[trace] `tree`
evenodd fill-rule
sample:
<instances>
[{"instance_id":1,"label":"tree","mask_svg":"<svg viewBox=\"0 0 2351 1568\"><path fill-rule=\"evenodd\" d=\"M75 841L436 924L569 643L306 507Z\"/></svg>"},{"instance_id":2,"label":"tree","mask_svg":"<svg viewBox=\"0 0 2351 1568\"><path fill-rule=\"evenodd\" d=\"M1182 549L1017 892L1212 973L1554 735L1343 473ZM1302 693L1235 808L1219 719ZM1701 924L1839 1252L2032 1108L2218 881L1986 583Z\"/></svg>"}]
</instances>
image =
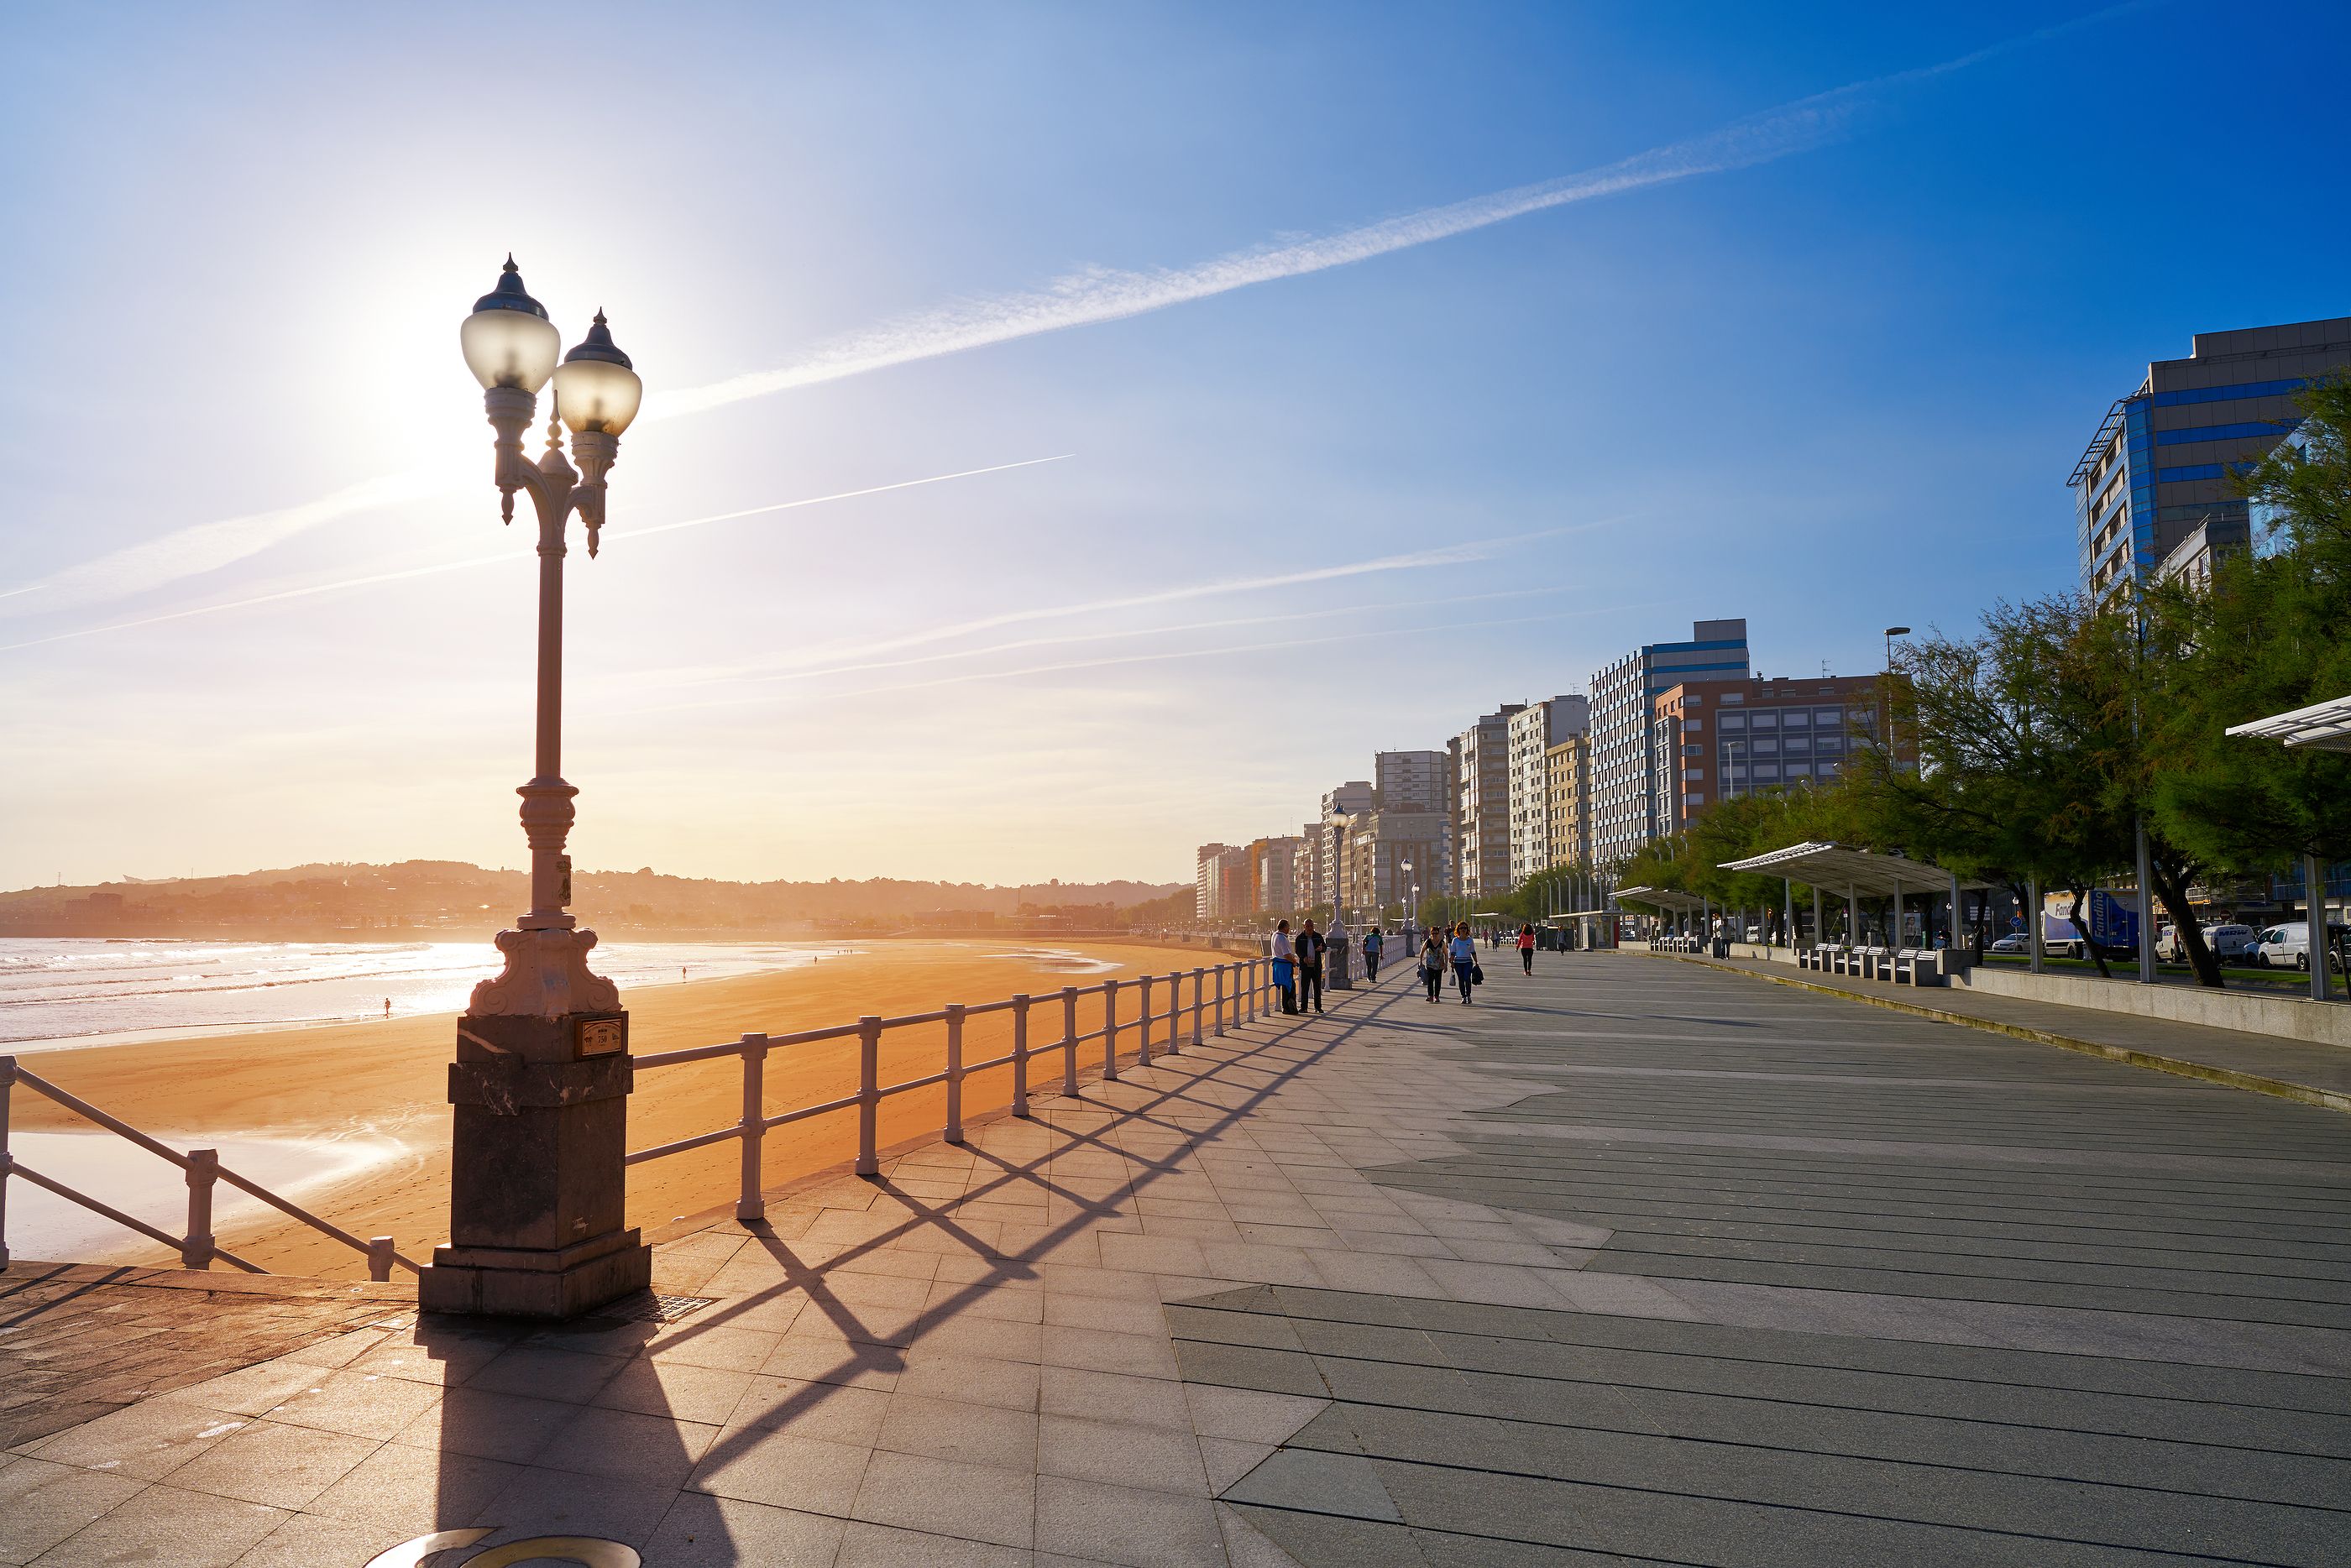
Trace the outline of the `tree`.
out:
<instances>
[{"instance_id":1,"label":"tree","mask_svg":"<svg viewBox=\"0 0 2351 1568\"><path fill-rule=\"evenodd\" d=\"M2329 862L2351 858L2351 765L2339 756L2226 736L2226 728L2351 693L2351 380L2338 378L2304 389L2300 442L2283 444L2242 479L2241 487L2276 519L2256 551L2221 561L2205 590L2179 583L2160 585L2147 596L2149 639L2165 651L2158 669L2169 677L2151 695L2156 755L2151 791L2155 813L2168 836L2220 866L2241 871L2277 870L2297 855Z\"/></svg>"},{"instance_id":2,"label":"tree","mask_svg":"<svg viewBox=\"0 0 2351 1568\"><path fill-rule=\"evenodd\" d=\"M1895 849L1968 876L2018 882L2032 877L2073 894L2071 917L2079 930L2089 888L2098 877L2134 860L2137 824L2147 813L2152 768L2144 714L2147 666L2137 621L2128 607L2098 606L2081 594L2063 594L2016 606L2002 602L1986 613L1979 635L1956 640L1935 630L1902 649L1888 702L1891 723L1916 753L1915 766L1883 744L1860 754L1843 805L1851 832L1872 847ZM2203 984L2220 985L2218 965L2203 944L2187 894L2198 865L2192 852L2156 829L2149 834L2151 879ZM2094 942L2089 949L2102 973L2110 972Z\"/></svg>"}]
</instances>

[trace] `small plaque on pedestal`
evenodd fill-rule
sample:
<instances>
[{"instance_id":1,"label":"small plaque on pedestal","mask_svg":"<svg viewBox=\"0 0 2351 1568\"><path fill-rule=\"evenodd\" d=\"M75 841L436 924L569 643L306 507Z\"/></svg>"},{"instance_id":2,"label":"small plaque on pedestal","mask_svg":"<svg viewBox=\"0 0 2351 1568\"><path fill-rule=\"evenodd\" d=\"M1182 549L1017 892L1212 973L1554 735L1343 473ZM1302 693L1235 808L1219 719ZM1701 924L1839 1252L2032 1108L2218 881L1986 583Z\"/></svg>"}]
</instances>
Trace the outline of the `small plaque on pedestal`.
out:
<instances>
[{"instance_id":1,"label":"small plaque on pedestal","mask_svg":"<svg viewBox=\"0 0 2351 1568\"><path fill-rule=\"evenodd\" d=\"M577 1056L581 1059L625 1053L627 1048L627 1018L625 1012L609 1016L575 1018L575 1048Z\"/></svg>"}]
</instances>

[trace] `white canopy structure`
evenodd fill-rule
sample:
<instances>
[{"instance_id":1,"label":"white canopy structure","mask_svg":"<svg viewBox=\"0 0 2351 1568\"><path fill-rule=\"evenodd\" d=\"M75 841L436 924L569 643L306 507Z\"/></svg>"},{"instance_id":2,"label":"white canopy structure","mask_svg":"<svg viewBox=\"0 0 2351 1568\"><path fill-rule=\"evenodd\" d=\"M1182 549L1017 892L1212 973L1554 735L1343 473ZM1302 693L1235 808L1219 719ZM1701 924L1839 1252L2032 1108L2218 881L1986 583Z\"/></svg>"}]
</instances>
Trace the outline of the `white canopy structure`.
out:
<instances>
[{"instance_id":1,"label":"white canopy structure","mask_svg":"<svg viewBox=\"0 0 2351 1568\"><path fill-rule=\"evenodd\" d=\"M1976 890L1990 887L1989 882L1959 880L1943 867L1901 856L1867 851L1824 842L1806 842L1737 861L1720 864L1723 869L1803 881L1815 887L1842 888L1882 895L1920 892L1946 886L1955 889Z\"/></svg>"},{"instance_id":2,"label":"white canopy structure","mask_svg":"<svg viewBox=\"0 0 2351 1568\"><path fill-rule=\"evenodd\" d=\"M2228 728L2225 732L2228 736L2275 740L2288 747L2351 752L2351 695Z\"/></svg>"},{"instance_id":3,"label":"white canopy structure","mask_svg":"<svg viewBox=\"0 0 2351 1568\"><path fill-rule=\"evenodd\" d=\"M1671 889L1635 886L1617 888L1615 895L1619 902L1629 901L1643 903L1677 913L1699 912L1710 907L1709 902L1699 896Z\"/></svg>"},{"instance_id":4,"label":"white canopy structure","mask_svg":"<svg viewBox=\"0 0 2351 1568\"><path fill-rule=\"evenodd\" d=\"M2274 740L2287 747L2351 753L2351 695L2228 728L2225 733L2232 737ZM2307 928L2311 935L2310 994L2316 1002L2331 1000L2330 979L2325 957L2328 902L2325 878L2325 867L2314 854L2303 856Z\"/></svg>"}]
</instances>

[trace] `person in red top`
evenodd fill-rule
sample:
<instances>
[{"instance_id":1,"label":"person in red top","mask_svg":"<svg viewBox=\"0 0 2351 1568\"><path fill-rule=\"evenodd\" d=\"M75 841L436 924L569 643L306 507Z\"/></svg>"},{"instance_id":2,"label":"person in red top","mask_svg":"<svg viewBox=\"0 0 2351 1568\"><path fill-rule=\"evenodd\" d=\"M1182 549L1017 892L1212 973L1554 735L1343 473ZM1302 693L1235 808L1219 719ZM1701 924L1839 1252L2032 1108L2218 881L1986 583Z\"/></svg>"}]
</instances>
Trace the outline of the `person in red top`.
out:
<instances>
[{"instance_id":1,"label":"person in red top","mask_svg":"<svg viewBox=\"0 0 2351 1568\"><path fill-rule=\"evenodd\" d=\"M1531 977L1536 942L1534 929L1530 922L1521 925L1517 942L1522 962L1522 971Z\"/></svg>"}]
</instances>

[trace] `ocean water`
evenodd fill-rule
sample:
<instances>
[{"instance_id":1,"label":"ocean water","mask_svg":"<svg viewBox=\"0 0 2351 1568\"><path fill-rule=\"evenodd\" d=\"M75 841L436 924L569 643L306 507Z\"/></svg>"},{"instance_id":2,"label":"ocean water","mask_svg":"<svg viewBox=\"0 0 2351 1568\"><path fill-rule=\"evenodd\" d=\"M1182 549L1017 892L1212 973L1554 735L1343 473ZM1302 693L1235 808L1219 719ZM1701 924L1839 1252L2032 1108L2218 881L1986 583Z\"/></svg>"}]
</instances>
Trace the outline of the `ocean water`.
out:
<instances>
[{"instance_id":1,"label":"ocean water","mask_svg":"<svg viewBox=\"0 0 2351 1568\"><path fill-rule=\"evenodd\" d=\"M11 1154L25 1166L176 1236L186 1231L188 1191L182 1168L109 1132L35 1132L17 1129L10 1137ZM8 1183L7 1241L14 1256L56 1262L99 1262L151 1255L156 1245L150 1239L20 1178ZM308 1202L309 1190L388 1162L404 1152L399 1143L381 1138L271 1139L212 1137L192 1141L218 1150L223 1165L299 1204ZM260 1201L223 1181L214 1188L214 1232L220 1235L238 1222L272 1213ZM420 1258L426 1237L394 1237L403 1254ZM192 1140L171 1138L171 1146L185 1149Z\"/></svg>"},{"instance_id":2,"label":"ocean water","mask_svg":"<svg viewBox=\"0 0 2351 1568\"><path fill-rule=\"evenodd\" d=\"M503 960L488 941L385 943L277 943L148 939L0 939L0 1049L23 1053L110 1042L462 1011L474 984L498 972ZM622 988L718 979L803 967L854 950L824 943L619 942L599 944L590 966Z\"/></svg>"}]
</instances>

